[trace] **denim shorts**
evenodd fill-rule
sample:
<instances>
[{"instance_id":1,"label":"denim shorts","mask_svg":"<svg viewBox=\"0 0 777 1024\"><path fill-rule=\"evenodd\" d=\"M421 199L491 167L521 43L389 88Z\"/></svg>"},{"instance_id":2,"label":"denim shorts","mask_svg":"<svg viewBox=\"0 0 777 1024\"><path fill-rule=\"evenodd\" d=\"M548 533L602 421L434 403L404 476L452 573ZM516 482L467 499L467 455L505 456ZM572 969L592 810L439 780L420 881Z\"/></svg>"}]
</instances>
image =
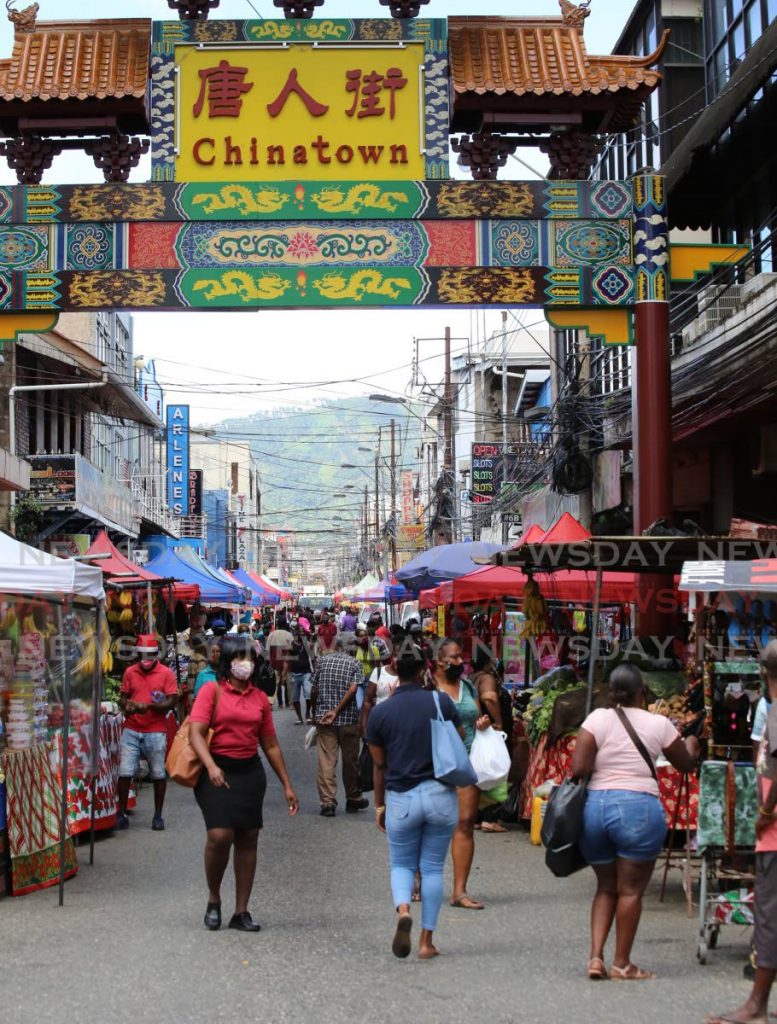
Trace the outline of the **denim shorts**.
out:
<instances>
[{"instance_id":1,"label":"denim shorts","mask_svg":"<svg viewBox=\"0 0 777 1024\"><path fill-rule=\"evenodd\" d=\"M308 703L310 702L312 693L312 673L308 672L304 673L295 673L291 674L292 684L292 695L291 699L293 703L299 702L302 695Z\"/></svg>"},{"instance_id":2,"label":"denim shorts","mask_svg":"<svg viewBox=\"0 0 777 1024\"><path fill-rule=\"evenodd\" d=\"M120 778L133 778L138 774L140 757L144 756L148 763L152 780L159 781L166 779L165 765L167 746L167 736L166 732L143 733L125 728L122 734L119 773Z\"/></svg>"},{"instance_id":3,"label":"denim shorts","mask_svg":"<svg viewBox=\"0 0 777 1024\"><path fill-rule=\"evenodd\" d=\"M588 863L594 865L611 864L618 858L641 862L653 861L662 849L667 831L666 819L660 800L655 796L647 793L622 790L589 790L585 806L583 835L579 843L580 849Z\"/></svg>"}]
</instances>

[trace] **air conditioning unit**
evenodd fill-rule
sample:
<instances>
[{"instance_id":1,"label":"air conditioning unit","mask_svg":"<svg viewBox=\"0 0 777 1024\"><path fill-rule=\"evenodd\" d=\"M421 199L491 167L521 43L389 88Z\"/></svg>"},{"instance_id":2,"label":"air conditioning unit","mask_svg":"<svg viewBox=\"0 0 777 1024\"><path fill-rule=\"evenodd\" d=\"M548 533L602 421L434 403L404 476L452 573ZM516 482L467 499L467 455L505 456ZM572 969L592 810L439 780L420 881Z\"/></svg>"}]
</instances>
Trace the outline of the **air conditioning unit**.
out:
<instances>
[{"instance_id":1,"label":"air conditioning unit","mask_svg":"<svg viewBox=\"0 0 777 1024\"><path fill-rule=\"evenodd\" d=\"M777 472L777 423L768 423L760 425L760 444L754 458L753 475L757 476Z\"/></svg>"},{"instance_id":2,"label":"air conditioning unit","mask_svg":"<svg viewBox=\"0 0 777 1024\"><path fill-rule=\"evenodd\" d=\"M699 332L703 333L716 327L731 316L742 306L742 285L731 285L726 288L707 288L700 291L698 297L699 316L697 322Z\"/></svg>"}]
</instances>

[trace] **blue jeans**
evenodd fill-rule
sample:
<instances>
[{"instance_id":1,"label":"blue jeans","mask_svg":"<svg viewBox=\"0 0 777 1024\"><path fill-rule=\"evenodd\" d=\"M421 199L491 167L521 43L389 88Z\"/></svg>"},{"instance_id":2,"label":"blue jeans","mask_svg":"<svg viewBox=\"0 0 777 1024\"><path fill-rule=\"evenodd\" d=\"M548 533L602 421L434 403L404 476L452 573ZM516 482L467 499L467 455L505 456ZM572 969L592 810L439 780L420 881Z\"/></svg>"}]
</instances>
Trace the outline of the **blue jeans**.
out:
<instances>
[{"instance_id":1,"label":"blue jeans","mask_svg":"<svg viewBox=\"0 0 777 1024\"><path fill-rule=\"evenodd\" d=\"M647 862L655 859L662 849L667 830L666 818L660 801L656 796L647 793L623 790L589 790L585 805L583 834L579 843L580 850L588 863L592 865L612 864L618 857L637 862Z\"/></svg>"},{"instance_id":2,"label":"blue jeans","mask_svg":"<svg viewBox=\"0 0 777 1024\"><path fill-rule=\"evenodd\" d=\"M458 802L456 790L433 779L424 781L406 792L386 791L386 827L389 846L392 894L395 907L401 904L410 904L416 871L421 871L422 928L431 931L435 930L443 898L444 884L443 876L444 864L458 817Z\"/></svg>"}]
</instances>

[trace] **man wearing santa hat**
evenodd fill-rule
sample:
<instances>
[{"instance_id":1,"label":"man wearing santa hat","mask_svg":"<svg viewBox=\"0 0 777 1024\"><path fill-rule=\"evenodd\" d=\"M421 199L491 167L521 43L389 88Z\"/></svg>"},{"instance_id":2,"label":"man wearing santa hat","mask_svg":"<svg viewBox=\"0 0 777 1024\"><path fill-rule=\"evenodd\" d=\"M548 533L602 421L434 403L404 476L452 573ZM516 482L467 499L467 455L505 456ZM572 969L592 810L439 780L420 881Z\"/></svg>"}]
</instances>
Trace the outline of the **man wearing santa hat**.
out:
<instances>
[{"instance_id":1,"label":"man wearing santa hat","mask_svg":"<svg viewBox=\"0 0 777 1024\"><path fill-rule=\"evenodd\" d=\"M135 649L139 659L125 670L121 686L119 704L125 716L118 783L118 805L117 829L125 829L130 825L126 811L131 782L138 772L141 755L147 759L154 788L154 815L151 828L157 832L165 829L162 813L166 787L165 763L167 743L166 715L177 703L178 689L174 672L159 662L159 650L156 635L138 635Z\"/></svg>"}]
</instances>

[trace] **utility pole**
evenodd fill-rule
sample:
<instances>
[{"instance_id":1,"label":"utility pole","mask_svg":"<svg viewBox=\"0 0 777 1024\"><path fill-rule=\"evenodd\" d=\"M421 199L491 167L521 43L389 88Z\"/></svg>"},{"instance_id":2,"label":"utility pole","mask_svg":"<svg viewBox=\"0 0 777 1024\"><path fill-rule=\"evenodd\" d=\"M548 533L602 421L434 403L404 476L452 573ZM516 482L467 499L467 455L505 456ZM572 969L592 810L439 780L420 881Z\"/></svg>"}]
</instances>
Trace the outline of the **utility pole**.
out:
<instances>
[{"instance_id":1,"label":"utility pole","mask_svg":"<svg viewBox=\"0 0 777 1024\"><path fill-rule=\"evenodd\" d=\"M379 473L380 467L379 463L380 457L378 449L375 456L374 479L374 495L375 507L374 524L375 546L375 560L378 567L378 576L381 577L380 568L380 561L378 551L378 547L380 543L380 526L379 503Z\"/></svg>"},{"instance_id":2,"label":"utility pole","mask_svg":"<svg viewBox=\"0 0 777 1024\"><path fill-rule=\"evenodd\" d=\"M502 487L506 482L506 470L508 463L507 453L508 437L508 379L507 332L507 310L502 310L502 378L501 382L502 388L502 407L501 411L502 425ZM506 545L508 541L509 527L505 519L504 509L500 512L501 524L501 534L502 544Z\"/></svg>"},{"instance_id":3,"label":"utility pole","mask_svg":"<svg viewBox=\"0 0 777 1024\"><path fill-rule=\"evenodd\" d=\"M451 541L455 540L455 525L457 500L453 453L453 402L451 372L451 327L445 326L445 351L444 402L444 441L443 468L452 492L452 499L451 506L453 514L449 529L443 528L443 538Z\"/></svg>"},{"instance_id":4,"label":"utility pole","mask_svg":"<svg viewBox=\"0 0 777 1024\"><path fill-rule=\"evenodd\" d=\"M395 438L395 421L392 417L390 424L391 437L390 460L391 513L392 528L391 545L391 562L392 572L396 572L397 566L396 535L397 528L396 519L396 461Z\"/></svg>"},{"instance_id":5,"label":"utility pole","mask_svg":"<svg viewBox=\"0 0 777 1024\"><path fill-rule=\"evenodd\" d=\"M364 525L363 529L365 564L368 560L369 556L369 526L368 503L368 487L365 483L364 490Z\"/></svg>"}]
</instances>

